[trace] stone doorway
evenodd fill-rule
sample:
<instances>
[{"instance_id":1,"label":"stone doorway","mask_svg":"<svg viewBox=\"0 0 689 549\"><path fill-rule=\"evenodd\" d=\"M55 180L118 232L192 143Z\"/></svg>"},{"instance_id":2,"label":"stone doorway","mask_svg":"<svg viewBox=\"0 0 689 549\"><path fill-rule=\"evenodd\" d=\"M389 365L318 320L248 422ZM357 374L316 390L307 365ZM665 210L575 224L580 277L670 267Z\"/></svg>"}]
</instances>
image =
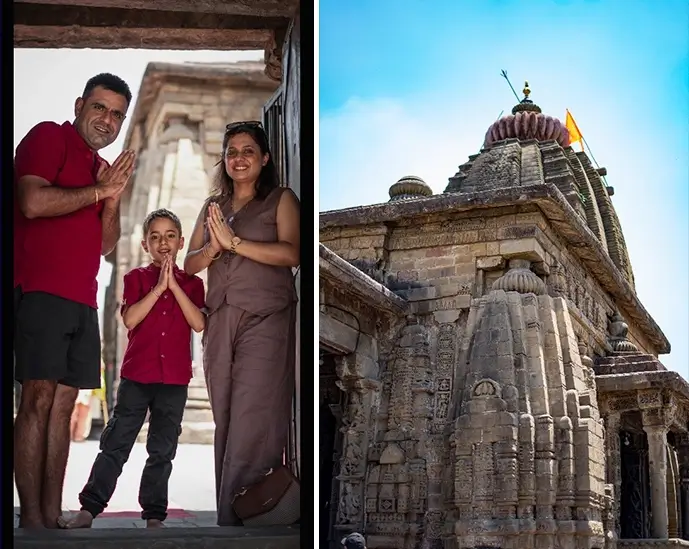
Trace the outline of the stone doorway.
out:
<instances>
[{"instance_id":1,"label":"stone doorway","mask_svg":"<svg viewBox=\"0 0 689 549\"><path fill-rule=\"evenodd\" d=\"M319 496L318 503L320 516L319 533L320 547L333 549L341 546L333 527L335 523L339 498L339 484L340 462L342 454L343 436L341 430L343 413L346 408L346 393L337 386L337 376L335 362L335 355L321 350L319 365L319 438Z\"/></svg>"},{"instance_id":2,"label":"stone doorway","mask_svg":"<svg viewBox=\"0 0 689 549\"><path fill-rule=\"evenodd\" d=\"M651 537L650 510L650 485L649 478L648 445L645 433L639 430L628 429L620 431L621 473L622 479L620 509L622 519L620 525L622 539L646 539Z\"/></svg>"},{"instance_id":3,"label":"stone doorway","mask_svg":"<svg viewBox=\"0 0 689 549\"><path fill-rule=\"evenodd\" d=\"M285 101L277 125L265 123L272 142L278 137L284 136L285 157L279 164L289 168L288 182L299 197L300 164L299 160L300 108L300 39L298 2L291 0L280 2L258 0L250 3L228 0L202 3L185 0L160 0L156 2L117 0L81 0L74 2L59 0L16 0L15 4L14 37L15 48L81 48L187 50L264 50L265 71L276 87L280 86ZM199 540L199 547L240 545L246 542L247 533L237 529L227 530L187 521L184 527L167 528L157 538L159 544L177 546L186 538ZM268 528L276 546L292 549L299 546L299 529L291 528ZM115 530L116 545L123 549L140 546L141 531L130 523L125 532ZM300 409L296 407L293 418L288 459L301 456L298 451ZM15 547L37 547L47 543L31 532L15 532ZM103 540L103 529L97 528L89 532L79 532L81 540L91 547ZM108 366L117 364L116 344L117 331L110 334L106 348ZM110 318L116 318L119 296L114 290L105 309L111 311ZM118 266L118 254L114 253L108 259L114 266ZM223 100L227 107L236 110L231 101ZM290 61L282 71L283 56ZM249 119L260 119L260 103L259 111ZM203 124L207 133L216 130ZM192 64L188 69L199 68Z\"/></svg>"}]
</instances>

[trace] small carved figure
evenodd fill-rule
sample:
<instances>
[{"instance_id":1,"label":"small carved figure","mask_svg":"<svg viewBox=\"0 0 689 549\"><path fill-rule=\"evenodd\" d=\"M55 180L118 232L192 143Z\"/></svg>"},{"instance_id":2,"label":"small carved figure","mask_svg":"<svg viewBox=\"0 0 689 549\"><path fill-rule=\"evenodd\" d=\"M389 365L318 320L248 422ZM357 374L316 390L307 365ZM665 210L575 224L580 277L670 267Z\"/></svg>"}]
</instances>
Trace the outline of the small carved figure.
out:
<instances>
[{"instance_id":1,"label":"small carved figure","mask_svg":"<svg viewBox=\"0 0 689 549\"><path fill-rule=\"evenodd\" d=\"M474 390L474 396L492 396L496 394L495 386L489 381L486 380L479 382L476 386Z\"/></svg>"}]
</instances>

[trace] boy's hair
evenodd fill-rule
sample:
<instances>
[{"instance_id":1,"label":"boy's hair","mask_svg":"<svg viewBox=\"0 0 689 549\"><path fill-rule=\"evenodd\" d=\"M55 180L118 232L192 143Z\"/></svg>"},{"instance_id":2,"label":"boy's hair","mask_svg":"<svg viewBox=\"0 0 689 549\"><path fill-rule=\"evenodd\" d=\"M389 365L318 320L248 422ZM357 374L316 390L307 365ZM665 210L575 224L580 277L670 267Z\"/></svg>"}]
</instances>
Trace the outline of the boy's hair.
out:
<instances>
[{"instance_id":1,"label":"boy's hair","mask_svg":"<svg viewBox=\"0 0 689 549\"><path fill-rule=\"evenodd\" d=\"M151 223L156 219L165 218L172 220L181 237L182 233L182 226L180 221L176 214L169 210L162 208L154 211L148 214L144 220L142 229L143 231L143 237L147 238Z\"/></svg>"}]
</instances>

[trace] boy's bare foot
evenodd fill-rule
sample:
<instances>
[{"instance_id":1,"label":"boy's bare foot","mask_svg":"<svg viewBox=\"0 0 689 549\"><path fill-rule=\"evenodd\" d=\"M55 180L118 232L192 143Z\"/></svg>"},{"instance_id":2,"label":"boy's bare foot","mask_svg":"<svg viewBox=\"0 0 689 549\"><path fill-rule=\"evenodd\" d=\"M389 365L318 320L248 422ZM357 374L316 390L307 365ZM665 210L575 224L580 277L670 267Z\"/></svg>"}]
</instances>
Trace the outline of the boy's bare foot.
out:
<instances>
[{"instance_id":1,"label":"boy's bare foot","mask_svg":"<svg viewBox=\"0 0 689 549\"><path fill-rule=\"evenodd\" d=\"M163 528L164 526L163 522L157 519L147 519L146 524L146 528Z\"/></svg>"},{"instance_id":2,"label":"boy's bare foot","mask_svg":"<svg viewBox=\"0 0 689 549\"><path fill-rule=\"evenodd\" d=\"M64 516L60 516L57 520L57 523L60 528L66 529L70 529L91 528L94 517L86 510L80 510L75 516L68 520Z\"/></svg>"}]
</instances>

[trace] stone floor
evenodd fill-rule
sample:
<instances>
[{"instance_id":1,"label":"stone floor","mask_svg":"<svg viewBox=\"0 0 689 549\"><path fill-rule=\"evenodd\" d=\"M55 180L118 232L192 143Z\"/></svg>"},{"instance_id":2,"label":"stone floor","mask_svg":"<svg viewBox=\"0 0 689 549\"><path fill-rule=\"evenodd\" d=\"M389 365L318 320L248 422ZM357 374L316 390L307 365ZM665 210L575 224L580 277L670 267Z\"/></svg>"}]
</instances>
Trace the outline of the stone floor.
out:
<instances>
[{"instance_id":1,"label":"stone floor","mask_svg":"<svg viewBox=\"0 0 689 549\"><path fill-rule=\"evenodd\" d=\"M296 549L300 547L300 538L299 529L295 527L274 527L261 529L206 527L195 528L182 527L151 530L132 528L103 528L75 531L46 531L38 533L15 529L13 548L18 549L197 549Z\"/></svg>"},{"instance_id":2,"label":"stone floor","mask_svg":"<svg viewBox=\"0 0 689 549\"><path fill-rule=\"evenodd\" d=\"M205 444L180 444L174 463L169 485L169 515L164 530L145 530L138 503L139 480L146 457L145 445L137 443L133 449L109 506L94 522L91 530L30 532L18 529L18 495L14 493L15 517L14 548L19 549L210 549L297 549L300 544L299 527L281 527L261 529L235 528L221 528L216 526L214 476L213 471L213 447ZM63 497L63 507L68 513L79 509L78 495L88 477L92 463L98 452L98 441L85 441L71 446Z\"/></svg>"},{"instance_id":3,"label":"stone floor","mask_svg":"<svg viewBox=\"0 0 689 549\"><path fill-rule=\"evenodd\" d=\"M198 516L203 525L215 524L211 516L215 509L214 459L212 446L201 444L179 444L169 483L169 499L170 521L186 518L188 514ZM139 516L140 510L138 499L139 482L147 455L144 444L137 443L132 450L129 461L125 466L109 505L104 516L109 519L128 519L128 527L132 527ZM89 441L71 444L63 494L63 509L68 510L76 510L80 508L78 495L88 478L92 464L99 450L97 441ZM13 506L18 507L19 503L17 494L15 489Z\"/></svg>"},{"instance_id":4,"label":"stone floor","mask_svg":"<svg viewBox=\"0 0 689 549\"><path fill-rule=\"evenodd\" d=\"M184 511L180 509L170 509L168 518L165 522L166 528L216 528L216 515L215 511ZM94 520L92 528L96 529L145 528L145 522L141 520L139 512L107 512ZM18 529L18 518L19 508L15 507L14 527Z\"/></svg>"},{"instance_id":5,"label":"stone floor","mask_svg":"<svg viewBox=\"0 0 689 549\"><path fill-rule=\"evenodd\" d=\"M675 549L683 547L689 547L689 541L678 539L636 539L632 540L626 539L620 539L617 544L618 549Z\"/></svg>"}]
</instances>

